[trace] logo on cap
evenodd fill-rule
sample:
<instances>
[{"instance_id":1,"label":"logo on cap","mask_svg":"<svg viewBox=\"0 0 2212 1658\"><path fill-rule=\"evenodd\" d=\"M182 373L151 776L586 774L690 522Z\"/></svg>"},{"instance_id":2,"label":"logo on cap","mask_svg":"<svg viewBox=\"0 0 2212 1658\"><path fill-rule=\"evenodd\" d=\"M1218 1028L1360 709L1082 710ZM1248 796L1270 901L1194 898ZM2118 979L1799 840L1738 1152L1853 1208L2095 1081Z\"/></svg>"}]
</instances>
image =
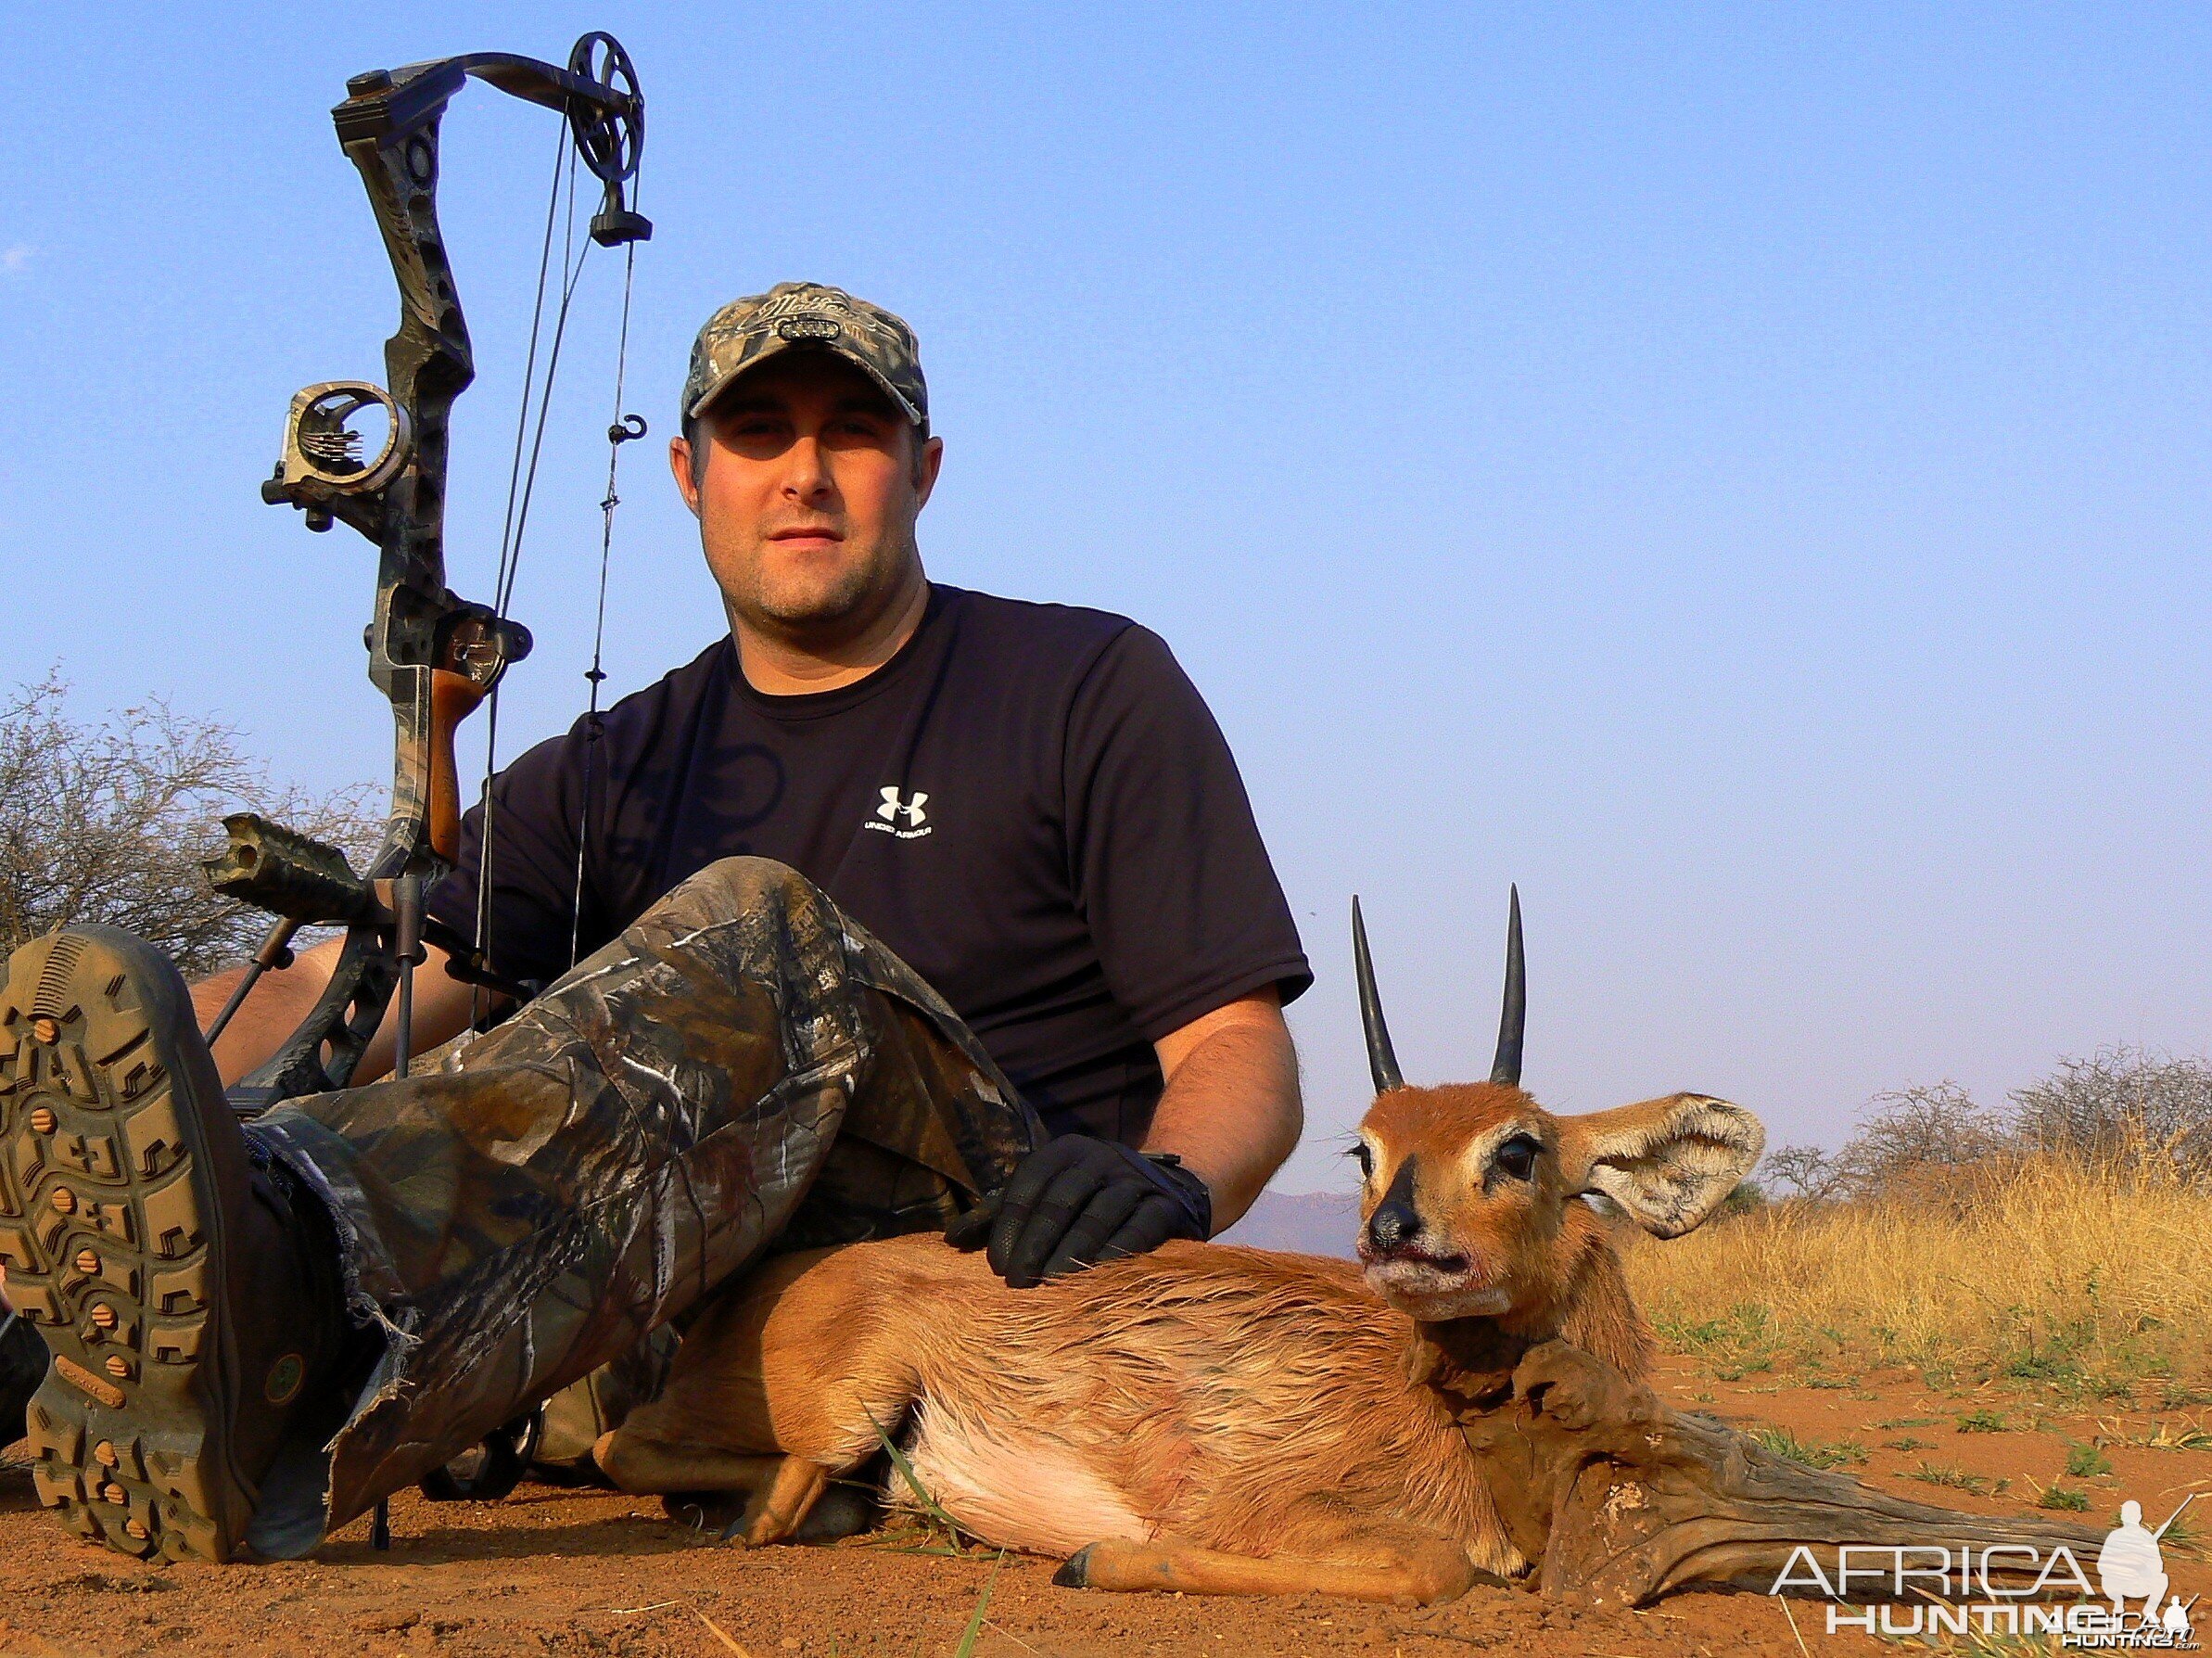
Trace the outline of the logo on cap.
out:
<instances>
[{"instance_id":1,"label":"logo on cap","mask_svg":"<svg viewBox=\"0 0 2212 1658\"><path fill-rule=\"evenodd\" d=\"M780 320L776 325L776 333L786 341L816 340L824 341L839 338L843 331L842 325L835 320L822 315L810 313L789 316Z\"/></svg>"}]
</instances>

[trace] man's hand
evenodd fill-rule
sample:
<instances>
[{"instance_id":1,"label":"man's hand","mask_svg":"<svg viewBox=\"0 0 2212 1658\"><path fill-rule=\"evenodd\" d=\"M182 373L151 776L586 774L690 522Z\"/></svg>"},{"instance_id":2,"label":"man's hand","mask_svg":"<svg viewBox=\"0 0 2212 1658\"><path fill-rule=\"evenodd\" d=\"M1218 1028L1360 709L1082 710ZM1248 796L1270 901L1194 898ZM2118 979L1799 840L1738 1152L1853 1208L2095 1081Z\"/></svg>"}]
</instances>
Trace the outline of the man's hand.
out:
<instances>
[{"instance_id":1,"label":"man's hand","mask_svg":"<svg viewBox=\"0 0 2212 1658\"><path fill-rule=\"evenodd\" d=\"M1125 1146L1079 1134L1051 1140L1022 1160L1005 1188L947 1228L947 1240L966 1250L987 1244L988 1265L1012 1287L1023 1288L1116 1257L1147 1253L1172 1238L1206 1239L1211 1233L1211 1196L1203 1180L1171 1157L1149 1156Z\"/></svg>"},{"instance_id":2,"label":"man's hand","mask_svg":"<svg viewBox=\"0 0 2212 1658\"><path fill-rule=\"evenodd\" d=\"M1023 1159L1007 1184L947 1228L947 1240L963 1250L987 1246L989 1265L1013 1287L1022 1288L1115 1257L1145 1253L1177 1236L1202 1241L1240 1216L1297 1141L1302 1121L1295 1055L1273 988L1225 1004L1164 1037L1156 1045L1167 1084L1141 1152L1080 1134L1055 1138Z\"/></svg>"}]
</instances>

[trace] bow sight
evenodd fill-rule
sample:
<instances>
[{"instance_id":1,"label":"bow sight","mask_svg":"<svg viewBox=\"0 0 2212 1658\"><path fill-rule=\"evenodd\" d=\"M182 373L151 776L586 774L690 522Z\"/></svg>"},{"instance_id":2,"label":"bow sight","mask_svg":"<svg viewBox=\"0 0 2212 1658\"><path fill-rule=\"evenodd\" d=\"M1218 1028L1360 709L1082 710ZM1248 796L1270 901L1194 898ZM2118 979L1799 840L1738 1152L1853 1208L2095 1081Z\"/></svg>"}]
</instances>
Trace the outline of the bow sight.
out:
<instances>
[{"instance_id":1,"label":"bow sight","mask_svg":"<svg viewBox=\"0 0 2212 1658\"><path fill-rule=\"evenodd\" d=\"M574 156L604 186L589 236L600 247L629 246L650 236L651 223L634 210L634 185L643 143L643 102L629 58L611 35L594 31L578 40L566 68L505 53L473 54L354 76L333 115L341 147L362 178L400 291L400 325L386 345L387 387L339 380L307 387L292 402L277 471L262 487L263 500L301 509L311 530L343 521L380 548L374 617L365 632L370 678L394 708L395 754L391 807L383 839L365 874L355 874L342 853L248 815L225 820L232 844L208 869L217 889L280 917L208 1039L217 1037L262 972L289 963L289 940L300 925L344 925L347 941L318 1006L267 1062L230 1090L235 1108L250 1116L290 1097L345 1087L397 990L397 1072L404 1075L411 1045L411 974L426 934L453 958L455 976L517 992L490 974L477 944L425 921L424 898L458 858L460 798L453 744L456 726L530 650L530 634L496 606L464 601L446 587L443 542L450 410L475 375L471 346L436 213L440 119L470 77L566 116Z\"/></svg>"}]
</instances>

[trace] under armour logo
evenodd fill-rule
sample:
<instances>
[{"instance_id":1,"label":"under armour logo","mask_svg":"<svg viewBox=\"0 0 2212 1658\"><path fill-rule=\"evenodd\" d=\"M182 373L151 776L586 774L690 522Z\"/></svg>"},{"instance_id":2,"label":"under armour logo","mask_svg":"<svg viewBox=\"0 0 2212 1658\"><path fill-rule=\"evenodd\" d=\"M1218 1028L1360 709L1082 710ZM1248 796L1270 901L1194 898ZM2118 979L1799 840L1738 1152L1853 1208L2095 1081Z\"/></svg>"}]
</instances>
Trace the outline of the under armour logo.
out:
<instances>
[{"instance_id":1,"label":"under armour logo","mask_svg":"<svg viewBox=\"0 0 2212 1658\"><path fill-rule=\"evenodd\" d=\"M900 838L914 838L931 833L925 805L931 796L919 790L907 797L896 785L880 788L881 803L875 809L874 816L877 821L868 822L866 827L894 834Z\"/></svg>"},{"instance_id":2,"label":"under armour logo","mask_svg":"<svg viewBox=\"0 0 2212 1658\"><path fill-rule=\"evenodd\" d=\"M927 821L924 806L930 796L918 790L909 800L902 800L899 789L895 786L886 786L880 790L883 803L876 809L878 817L887 822L894 822L903 815L910 826L919 826Z\"/></svg>"}]
</instances>

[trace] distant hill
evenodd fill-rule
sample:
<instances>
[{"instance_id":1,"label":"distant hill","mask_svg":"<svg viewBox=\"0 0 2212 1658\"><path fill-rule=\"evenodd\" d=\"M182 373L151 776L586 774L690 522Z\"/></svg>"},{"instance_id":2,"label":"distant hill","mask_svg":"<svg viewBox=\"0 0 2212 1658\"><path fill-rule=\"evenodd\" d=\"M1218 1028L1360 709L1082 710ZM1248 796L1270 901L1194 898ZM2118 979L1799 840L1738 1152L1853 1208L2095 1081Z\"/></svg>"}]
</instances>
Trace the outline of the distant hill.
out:
<instances>
[{"instance_id":1,"label":"distant hill","mask_svg":"<svg viewBox=\"0 0 2212 1658\"><path fill-rule=\"evenodd\" d=\"M1358 1208L1357 1194L1331 1192L1289 1193L1266 1191L1235 1225L1218 1236L1218 1242L1279 1251L1354 1258Z\"/></svg>"}]
</instances>

